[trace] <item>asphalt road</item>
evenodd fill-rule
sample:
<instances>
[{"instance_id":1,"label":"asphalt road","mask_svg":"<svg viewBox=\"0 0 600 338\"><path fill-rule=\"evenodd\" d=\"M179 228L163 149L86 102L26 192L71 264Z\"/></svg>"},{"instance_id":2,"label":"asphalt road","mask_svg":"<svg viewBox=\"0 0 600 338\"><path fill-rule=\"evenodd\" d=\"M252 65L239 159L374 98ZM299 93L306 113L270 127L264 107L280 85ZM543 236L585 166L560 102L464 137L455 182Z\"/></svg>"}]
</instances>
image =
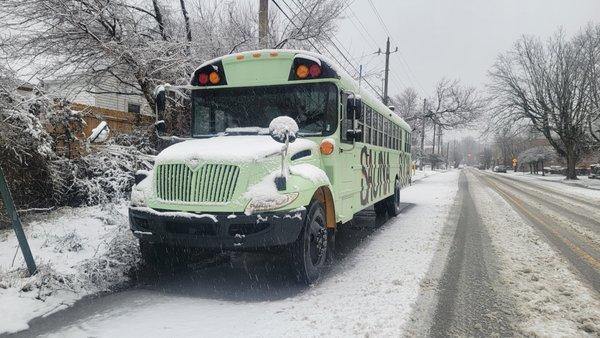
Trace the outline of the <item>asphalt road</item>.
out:
<instances>
[{"instance_id":1,"label":"asphalt road","mask_svg":"<svg viewBox=\"0 0 600 338\"><path fill-rule=\"evenodd\" d=\"M472 171L480 181L486 184L506 200L522 217L530 222L569 262L572 266L592 287L595 291L600 292L600 244L598 240L600 233L600 201L588 199L534 183L520 180L504 175L478 171Z\"/></svg>"},{"instance_id":2,"label":"asphalt road","mask_svg":"<svg viewBox=\"0 0 600 338\"><path fill-rule=\"evenodd\" d=\"M458 198L461 200L458 220L445 267L438 286L439 291L437 304L433 317L433 322L429 331L430 335L434 337L461 336L509 336L513 335L509 320L510 304L503 303L495 291L498 287L494 275L496 264L494 257L490 253L490 240L485 228L482 224L469 190L469 181L464 173L460 173L459 182Z\"/></svg>"},{"instance_id":3,"label":"asphalt road","mask_svg":"<svg viewBox=\"0 0 600 338\"><path fill-rule=\"evenodd\" d=\"M458 220L452 230L452 236L443 271L439 280L435 304L429 329L425 329L428 335L436 337L457 336L513 336L517 333L515 325L518 321L516 306L506 298L506 284L502 284L497 278L499 266L494 256L490 236L476 208L470 188L476 185L491 189L501 197L554 248L569 264L570 270L592 289L600 293L600 201L579 196L538 183L520 180L509 175L471 169L461 172L459 180L458 206L456 211Z\"/></svg>"}]
</instances>

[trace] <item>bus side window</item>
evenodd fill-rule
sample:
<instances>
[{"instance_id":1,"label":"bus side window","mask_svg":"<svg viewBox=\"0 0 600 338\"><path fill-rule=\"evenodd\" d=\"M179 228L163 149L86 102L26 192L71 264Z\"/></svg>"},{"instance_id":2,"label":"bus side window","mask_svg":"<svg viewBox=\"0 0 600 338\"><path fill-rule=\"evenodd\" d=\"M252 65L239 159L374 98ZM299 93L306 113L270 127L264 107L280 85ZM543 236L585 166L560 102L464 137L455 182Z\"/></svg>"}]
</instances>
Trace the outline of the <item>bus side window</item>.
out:
<instances>
[{"instance_id":1,"label":"bus side window","mask_svg":"<svg viewBox=\"0 0 600 338\"><path fill-rule=\"evenodd\" d=\"M365 125L366 118L365 114L366 110L366 106L364 103L362 106L362 119L358 120L357 123L357 129L362 131L362 140L361 138L360 142L366 142L365 139L365 135L366 129Z\"/></svg>"},{"instance_id":2,"label":"bus side window","mask_svg":"<svg viewBox=\"0 0 600 338\"><path fill-rule=\"evenodd\" d=\"M386 118L384 118L384 133L385 131L384 138L384 146L387 148L389 148L389 120Z\"/></svg>"},{"instance_id":3,"label":"bus side window","mask_svg":"<svg viewBox=\"0 0 600 338\"><path fill-rule=\"evenodd\" d=\"M387 148L391 148L392 136L391 129L392 125L390 120L386 118L386 146Z\"/></svg>"},{"instance_id":4,"label":"bus side window","mask_svg":"<svg viewBox=\"0 0 600 338\"><path fill-rule=\"evenodd\" d=\"M364 143L370 143L371 141L370 137L371 135L371 125L372 127L371 120L371 109L369 106L365 105L365 128L363 132L364 136Z\"/></svg>"},{"instance_id":5,"label":"bus side window","mask_svg":"<svg viewBox=\"0 0 600 338\"><path fill-rule=\"evenodd\" d=\"M377 114L378 116L379 124L378 122L379 128L379 140L377 141L377 145L381 147L383 147L383 116L380 115L382 114Z\"/></svg>"},{"instance_id":6,"label":"bus side window","mask_svg":"<svg viewBox=\"0 0 600 338\"><path fill-rule=\"evenodd\" d=\"M383 146L387 148L388 146L388 138L390 134L389 133L389 122L387 118L385 116L383 119Z\"/></svg>"},{"instance_id":7,"label":"bus side window","mask_svg":"<svg viewBox=\"0 0 600 338\"><path fill-rule=\"evenodd\" d=\"M403 151L404 153L406 150L406 146L404 142L405 135L405 131L403 130L401 130L400 133L400 145L399 150Z\"/></svg>"},{"instance_id":8,"label":"bus side window","mask_svg":"<svg viewBox=\"0 0 600 338\"><path fill-rule=\"evenodd\" d=\"M379 124L379 113L378 115L377 111L373 111L373 127L374 131L373 138L373 145L378 146L379 144L380 127Z\"/></svg>"}]
</instances>

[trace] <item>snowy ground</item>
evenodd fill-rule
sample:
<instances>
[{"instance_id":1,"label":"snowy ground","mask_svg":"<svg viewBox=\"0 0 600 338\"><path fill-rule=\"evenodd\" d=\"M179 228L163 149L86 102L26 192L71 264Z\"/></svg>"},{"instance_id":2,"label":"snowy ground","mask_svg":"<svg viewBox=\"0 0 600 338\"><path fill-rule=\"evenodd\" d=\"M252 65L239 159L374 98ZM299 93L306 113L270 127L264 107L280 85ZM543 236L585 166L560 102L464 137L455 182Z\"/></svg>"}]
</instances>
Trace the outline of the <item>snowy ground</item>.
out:
<instances>
[{"instance_id":1,"label":"snowy ground","mask_svg":"<svg viewBox=\"0 0 600 338\"><path fill-rule=\"evenodd\" d=\"M85 296L108 290L127 280L125 272L138 261L136 246L127 224L126 204L112 205L101 207L64 208L49 213L29 216L23 220L26 234L39 271L35 276L29 278L16 238L12 229L0 231L0 314L0 334L26 329L28 321L35 317L44 316L72 305L77 300Z\"/></svg>"},{"instance_id":2,"label":"snowy ground","mask_svg":"<svg viewBox=\"0 0 600 338\"><path fill-rule=\"evenodd\" d=\"M534 174L519 172L508 171L507 175L524 180L535 181L564 189L571 189L575 192L581 192L586 195L591 194L591 196L600 196L600 179L590 179L586 176L578 176L578 181L570 180L565 180L565 175L558 175L548 174L544 176ZM595 192L589 190L591 190L598 190Z\"/></svg>"},{"instance_id":3,"label":"snowy ground","mask_svg":"<svg viewBox=\"0 0 600 338\"><path fill-rule=\"evenodd\" d=\"M500 291L514 307L513 317L518 319L514 326L519 335L534 336L557 336L572 337L598 334L600 330L600 300L597 293L577 275L572 271L573 267L569 263L547 240L544 236L520 215L499 195L471 172L467 174L470 182L470 190L483 224L490 235L493 246L493 251L500 263L497 273L504 287ZM544 182L552 185L557 184L556 188L569 188L570 191L583 188L568 187L560 183ZM566 215L555 214L554 219L566 218Z\"/></svg>"},{"instance_id":4,"label":"snowy ground","mask_svg":"<svg viewBox=\"0 0 600 338\"><path fill-rule=\"evenodd\" d=\"M233 261L230 266L217 266L186 275L153 278L149 283L154 286L144 286L89 302L74 309L65 324L53 329L42 330L46 334L59 337L80 336L183 336L194 335L215 336L398 336L403 332L437 249L443 229L457 191L457 171L435 174L403 190L403 201L410 204L400 216L386 222L380 228L374 228L375 218L369 218L370 235L363 238L353 248L341 247L342 256L323 279L315 285L306 289L290 284L289 280L272 277L286 270L284 261L275 266L251 258Z\"/></svg>"},{"instance_id":5,"label":"snowy ground","mask_svg":"<svg viewBox=\"0 0 600 338\"><path fill-rule=\"evenodd\" d=\"M412 178L412 182L416 182L432 175L442 172L442 171L423 169L425 170L416 170L413 175Z\"/></svg>"}]
</instances>

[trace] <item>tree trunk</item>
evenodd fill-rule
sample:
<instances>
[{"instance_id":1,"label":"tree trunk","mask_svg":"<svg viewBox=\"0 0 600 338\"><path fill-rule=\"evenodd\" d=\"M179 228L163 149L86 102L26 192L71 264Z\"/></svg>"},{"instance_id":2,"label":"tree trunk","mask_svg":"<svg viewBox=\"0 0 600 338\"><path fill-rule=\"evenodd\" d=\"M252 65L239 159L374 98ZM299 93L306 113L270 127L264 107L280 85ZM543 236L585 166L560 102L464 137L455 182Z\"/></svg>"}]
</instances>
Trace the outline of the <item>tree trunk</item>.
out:
<instances>
[{"instance_id":1,"label":"tree trunk","mask_svg":"<svg viewBox=\"0 0 600 338\"><path fill-rule=\"evenodd\" d=\"M163 18L158 2L158 0L152 0L154 10L155 14L155 19L158 25L159 29L162 39L166 41L167 37L164 30L164 25Z\"/></svg>"},{"instance_id":2,"label":"tree trunk","mask_svg":"<svg viewBox=\"0 0 600 338\"><path fill-rule=\"evenodd\" d=\"M192 34L190 25L190 21L189 17L184 0L180 0L180 4L183 18L184 18L185 27L186 33L186 37L188 42L192 42Z\"/></svg>"},{"instance_id":3,"label":"tree trunk","mask_svg":"<svg viewBox=\"0 0 600 338\"><path fill-rule=\"evenodd\" d=\"M435 154L436 144L436 136L437 126L434 122L433 127L433 135L432 150L432 154Z\"/></svg>"},{"instance_id":4,"label":"tree trunk","mask_svg":"<svg viewBox=\"0 0 600 338\"><path fill-rule=\"evenodd\" d=\"M542 176L545 176L544 167L544 161L542 160L541 162Z\"/></svg>"},{"instance_id":5,"label":"tree trunk","mask_svg":"<svg viewBox=\"0 0 600 338\"><path fill-rule=\"evenodd\" d=\"M573 146L566 146L566 158L567 164L566 175L566 179L571 180L577 180L576 167L576 165L578 161L578 157L575 153L574 148Z\"/></svg>"}]
</instances>

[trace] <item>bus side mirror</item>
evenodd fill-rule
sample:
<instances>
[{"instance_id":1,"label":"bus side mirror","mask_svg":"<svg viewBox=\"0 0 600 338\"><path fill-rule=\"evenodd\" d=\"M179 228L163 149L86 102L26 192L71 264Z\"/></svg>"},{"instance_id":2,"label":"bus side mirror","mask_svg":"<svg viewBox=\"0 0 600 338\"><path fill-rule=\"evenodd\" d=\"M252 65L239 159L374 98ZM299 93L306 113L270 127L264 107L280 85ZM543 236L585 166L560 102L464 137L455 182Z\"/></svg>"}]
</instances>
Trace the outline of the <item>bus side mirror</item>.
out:
<instances>
[{"instance_id":1,"label":"bus side mirror","mask_svg":"<svg viewBox=\"0 0 600 338\"><path fill-rule=\"evenodd\" d=\"M348 96L347 103L347 119L350 120L354 119L359 120L363 119L362 118L362 99L359 95L352 94Z\"/></svg>"},{"instance_id":2,"label":"bus side mirror","mask_svg":"<svg viewBox=\"0 0 600 338\"><path fill-rule=\"evenodd\" d=\"M349 129L351 130L347 130L346 135L347 140L349 141L356 142L362 142L363 138L363 134L362 130L358 129Z\"/></svg>"}]
</instances>

